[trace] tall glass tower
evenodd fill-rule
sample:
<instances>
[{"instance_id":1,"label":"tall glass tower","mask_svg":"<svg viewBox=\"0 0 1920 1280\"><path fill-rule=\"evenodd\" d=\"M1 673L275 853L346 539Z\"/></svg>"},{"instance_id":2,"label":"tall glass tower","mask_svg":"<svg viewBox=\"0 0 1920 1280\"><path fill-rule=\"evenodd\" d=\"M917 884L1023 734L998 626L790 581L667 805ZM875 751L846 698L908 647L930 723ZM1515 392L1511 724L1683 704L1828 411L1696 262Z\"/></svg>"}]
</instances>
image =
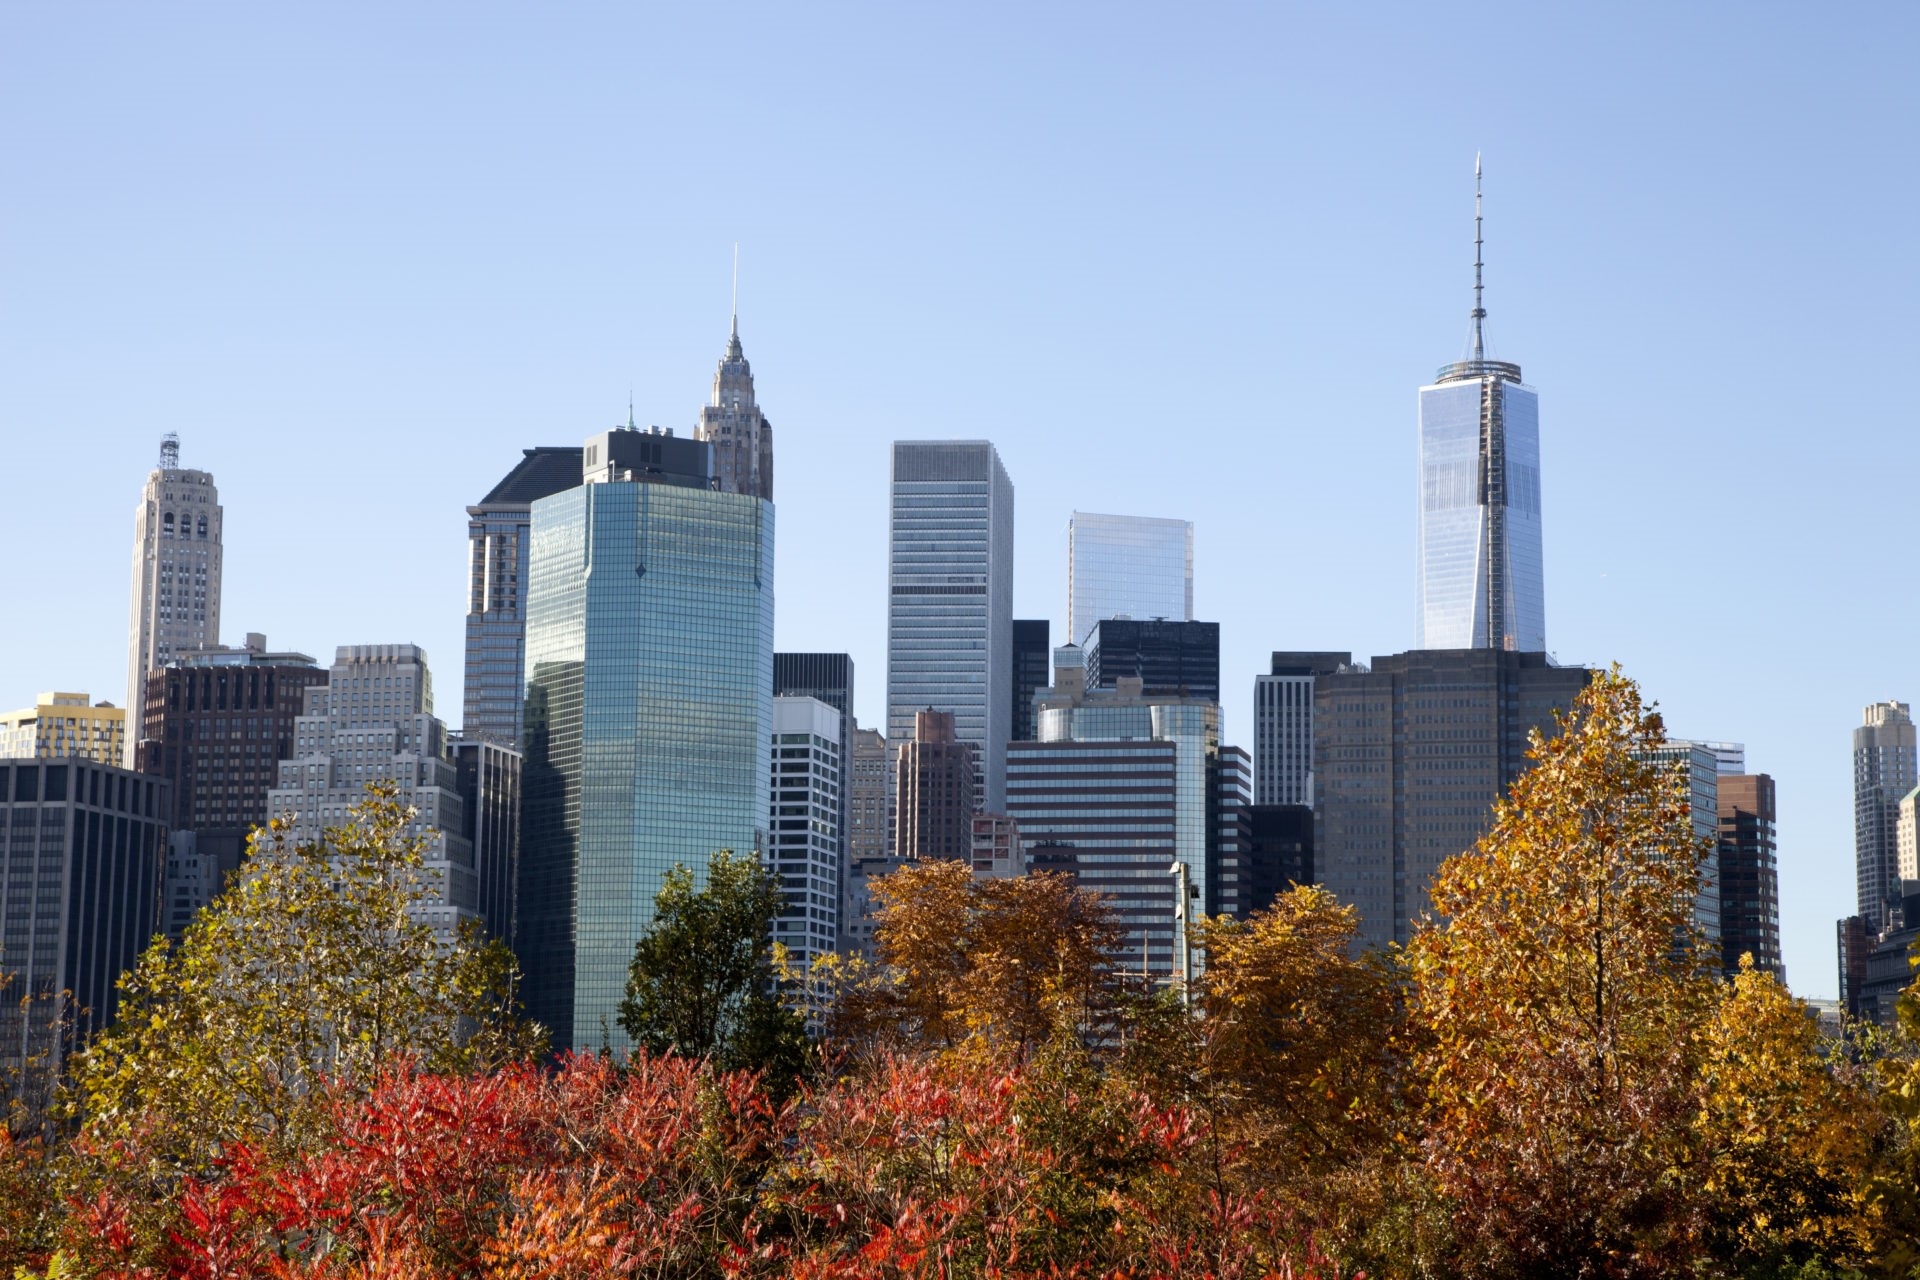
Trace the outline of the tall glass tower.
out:
<instances>
[{"instance_id":1,"label":"tall glass tower","mask_svg":"<svg viewBox=\"0 0 1920 1280\"><path fill-rule=\"evenodd\" d=\"M957 739L972 746L976 760L974 809L1004 813L1006 747L1012 731L1013 661L1013 487L994 446L988 441L900 441L893 445L890 514L887 737L895 751L913 738L916 713L930 709L953 713Z\"/></svg>"},{"instance_id":2,"label":"tall glass tower","mask_svg":"<svg viewBox=\"0 0 1920 1280\"><path fill-rule=\"evenodd\" d=\"M1113 617L1147 620L1190 621L1193 617L1193 527L1190 521L1081 512L1072 512L1068 527L1068 642L1082 646L1095 623Z\"/></svg>"},{"instance_id":3,"label":"tall glass tower","mask_svg":"<svg viewBox=\"0 0 1920 1280\"><path fill-rule=\"evenodd\" d=\"M533 502L527 594L524 811L517 949L528 970L527 1005L559 1050L627 1046L616 1019L636 941L649 922L666 871L681 862L702 878L713 849L764 852L770 801L773 722L774 509L765 499L715 490L709 445L658 431L619 430L589 440L582 460L587 483Z\"/></svg>"},{"instance_id":4,"label":"tall glass tower","mask_svg":"<svg viewBox=\"0 0 1920 1280\"><path fill-rule=\"evenodd\" d=\"M1433 384L1419 388L1418 650L1481 648L1539 652L1545 649L1540 467L1537 393L1522 382L1519 365L1485 358L1479 166L1476 159L1476 275L1470 358L1442 367Z\"/></svg>"}]
</instances>

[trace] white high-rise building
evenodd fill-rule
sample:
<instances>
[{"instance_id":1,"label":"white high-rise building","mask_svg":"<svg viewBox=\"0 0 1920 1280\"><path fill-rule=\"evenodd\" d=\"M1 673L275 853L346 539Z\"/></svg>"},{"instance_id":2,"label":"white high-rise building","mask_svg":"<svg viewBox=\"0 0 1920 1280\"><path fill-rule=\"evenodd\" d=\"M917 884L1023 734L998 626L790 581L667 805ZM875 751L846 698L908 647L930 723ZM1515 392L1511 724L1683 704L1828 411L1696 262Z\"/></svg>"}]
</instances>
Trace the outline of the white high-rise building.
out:
<instances>
[{"instance_id":1,"label":"white high-rise building","mask_svg":"<svg viewBox=\"0 0 1920 1280\"><path fill-rule=\"evenodd\" d=\"M1092 626L1105 619L1193 621L1193 524L1183 520L1078 512L1071 513L1068 528L1068 643L1084 646Z\"/></svg>"},{"instance_id":2,"label":"white high-rise building","mask_svg":"<svg viewBox=\"0 0 1920 1280\"><path fill-rule=\"evenodd\" d=\"M1004 812L1006 752L1011 730L1013 676L1012 605L1014 518L1014 489L994 446L988 441L901 441L893 445L890 514L887 739L896 754L913 736L917 713L928 710L951 712L958 740L971 745L976 755L975 811Z\"/></svg>"},{"instance_id":3,"label":"white high-rise building","mask_svg":"<svg viewBox=\"0 0 1920 1280\"><path fill-rule=\"evenodd\" d=\"M803 973L816 957L837 949L840 903L842 781L840 772L846 716L814 697L776 696L773 700L772 770L767 867L780 883L787 905L774 924L774 940L787 946L795 968Z\"/></svg>"},{"instance_id":4,"label":"white high-rise building","mask_svg":"<svg viewBox=\"0 0 1920 1280\"><path fill-rule=\"evenodd\" d=\"M363 801L369 783L393 782L401 803L417 811L408 833L429 839L423 872L438 891L439 900L423 907L420 917L450 938L468 921L484 925L481 903L500 900L499 886L482 884L483 877L511 875L511 867L477 867L458 767L450 755L445 727L433 713L432 684L424 650L409 644L339 646L326 684L306 687L303 714L296 718L292 756L278 764L277 786L267 792L270 816L291 818L290 839L295 846L317 841L327 827L346 824L349 809Z\"/></svg>"},{"instance_id":5,"label":"white high-rise building","mask_svg":"<svg viewBox=\"0 0 1920 1280\"><path fill-rule=\"evenodd\" d=\"M1419 477L1416 650L1485 648L1538 653L1545 650L1540 458L1537 392L1523 383L1519 365L1486 358L1480 246L1479 165L1476 161L1476 278L1469 358L1442 367L1434 383L1419 389Z\"/></svg>"},{"instance_id":6,"label":"white high-rise building","mask_svg":"<svg viewBox=\"0 0 1920 1280\"><path fill-rule=\"evenodd\" d=\"M149 473L136 515L132 573L127 690L128 728L124 742L124 767L134 768L148 671L164 666L178 654L218 646L222 561L222 510L211 473L179 467L179 437L169 432L162 441L159 465Z\"/></svg>"}]
</instances>

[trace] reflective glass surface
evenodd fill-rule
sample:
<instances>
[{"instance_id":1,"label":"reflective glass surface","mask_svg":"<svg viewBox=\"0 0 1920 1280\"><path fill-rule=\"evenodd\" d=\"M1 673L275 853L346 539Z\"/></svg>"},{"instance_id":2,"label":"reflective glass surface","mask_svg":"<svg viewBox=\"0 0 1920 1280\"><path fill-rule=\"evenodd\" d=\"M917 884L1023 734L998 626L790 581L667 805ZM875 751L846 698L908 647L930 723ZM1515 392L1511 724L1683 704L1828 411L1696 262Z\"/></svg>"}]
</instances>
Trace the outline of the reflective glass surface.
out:
<instances>
[{"instance_id":1,"label":"reflective glass surface","mask_svg":"<svg viewBox=\"0 0 1920 1280\"><path fill-rule=\"evenodd\" d=\"M1069 643L1084 644L1089 630L1102 619L1124 616L1137 620L1160 618L1175 621L1192 620L1193 524L1180 520L1073 512L1068 525Z\"/></svg>"}]
</instances>

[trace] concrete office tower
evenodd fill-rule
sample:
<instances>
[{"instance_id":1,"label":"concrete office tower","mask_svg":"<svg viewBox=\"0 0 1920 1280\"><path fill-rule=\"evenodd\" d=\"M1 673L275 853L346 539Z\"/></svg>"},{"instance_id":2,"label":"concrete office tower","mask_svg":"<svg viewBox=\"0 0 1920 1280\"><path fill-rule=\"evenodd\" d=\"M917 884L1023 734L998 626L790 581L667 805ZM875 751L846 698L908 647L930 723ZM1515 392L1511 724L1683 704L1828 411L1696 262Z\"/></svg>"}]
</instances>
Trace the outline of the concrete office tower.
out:
<instances>
[{"instance_id":1,"label":"concrete office tower","mask_svg":"<svg viewBox=\"0 0 1920 1280\"><path fill-rule=\"evenodd\" d=\"M1592 674L1583 667L1552 667L1543 654L1481 649L1400 653L1316 677L1314 719L1315 869L1320 882L1361 913L1361 941L1369 945L1408 941L1411 921L1428 908L1430 880L1442 860L1470 847L1489 827L1493 805L1525 768L1528 731L1555 732L1554 712L1568 710Z\"/></svg>"},{"instance_id":2,"label":"concrete office tower","mask_svg":"<svg viewBox=\"0 0 1920 1280\"><path fill-rule=\"evenodd\" d=\"M1862 726L1853 731L1853 745L1858 913L1866 921L1869 932L1876 934L1891 923L1892 909L1899 896L1897 856L1897 817L1899 800L1920 783L1916 770L1916 732L1907 704L1890 700L1865 707Z\"/></svg>"},{"instance_id":3,"label":"concrete office tower","mask_svg":"<svg viewBox=\"0 0 1920 1280\"><path fill-rule=\"evenodd\" d=\"M576 486L582 481L582 447L540 447L523 450L523 459L475 505L468 507L469 597L466 621L462 739L519 747L524 703L525 595L528 571L531 503Z\"/></svg>"},{"instance_id":4,"label":"concrete office tower","mask_svg":"<svg viewBox=\"0 0 1920 1280\"><path fill-rule=\"evenodd\" d=\"M1219 702L1219 626L1217 622L1108 619L1095 622L1084 638L1083 649L1088 688L1116 688L1120 679L1137 678L1148 695L1176 695Z\"/></svg>"},{"instance_id":5,"label":"concrete office tower","mask_svg":"<svg viewBox=\"0 0 1920 1280\"><path fill-rule=\"evenodd\" d=\"M1270 674L1256 677L1254 718L1255 732L1255 804L1262 806L1311 806L1314 802L1313 775L1313 706L1316 675L1346 670L1352 661L1350 652L1275 652L1271 656Z\"/></svg>"},{"instance_id":6,"label":"concrete office tower","mask_svg":"<svg viewBox=\"0 0 1920 1280\"><path fill-rule=\"evenodd\" d=\"M56 1076L68 1055L114 1019L118 1001L117 979L138 960L158 925L162 866L167 844L167 782L78 758L62 760L0 760L0 864L4 864L4 912L0 924L0 973L5 974L7 999L0 1001L0 1067L12 1078L35 1056ZM23 1099L31 1107L45 1100Z\"/></svg>"},{"instance_id":7,"label":"concrete office tower","mask_svg":"<svg viewBox=\"0 0 1920 1280\"><path fill-rule=\"evenodd\" d=\"M218 645L222 570L222 512L213 478L208 472L180 468L178 436L169 432L162 440L159 465L149 473L135 517L126 707L139 708L144 697L147 671L166 665L178 653ZM128 769L135 766L137 743L130 732L121 759Z\"/></svg>"},{"instance_id":8,"label":"concrete office tower","mask_svg":"<svg viewBox=\"0 0 1920 1280\"><path fill-rule=\"evenodd\" d=\"M1006 743L1010 740L1013 681L1012 617L1014 490L993 444L985 441L901 441L892 446L890 518L887 736L897 752L912 735L916 714L929 707L953 714L958 738L974 751L976 771L974 810L1004 811Z\"/></svg>"},{"instance_id":9,"label":"concrete office tower","mask_svg":"<svg viewBox=\"0 0 1920 1280\"><path fill-rule=\"evenodd\" d=\"M1664 745L1650 753L1650 758L1673 769L1683 779L1690 798L1693 833L1696 841L1711 851L1717 849L1719 830L1719 750L1727 745L1669 738ZM1719 957L1722 943L1721 898L1717 856L1708 856L1700 865L1701 885L1695 901L1695 923L1708 939L1711 955Z\"/></svg>"},{"instance_id":10,"label":"concrete office tower","mask_svg":"<svg viewBox=\"0 0 1920 1280\"><path fill-rule=\"evenodd\" d=\"M728 346L716 370L710 403L701 408L695 438L713 446L713 474L723 492L757 497L770 502L773 498L773 445L771 424L756 404L752 372L739 340L736 311Z\"/></svg>"},{"instance_id":11,"label":"concrete office tower","mask_svg":"<svg viewBox=\"0 0 1920 1280\"><path fill-rule=\"evenodd\" d=\"M851 768L846 789L850 799L848 854L842 888L839 951L872 958L872 922L869 912L868 881L898 865L891 859L892 827L889 796L892 779L892 759L885 737L876 731L857 727L852 730Z\"/></svg>"},{"instance_id":12,"label":"concrete office tower","mask_svg":"<svg viewBox=\"0 0 1920 1280\"><path fill-rule=\"evenodd\" d=\"M854 665L850 655L843 653L774 653L773 696L815 698L842 715L841 752L835 767L840 782L835 834L838 865L836 873L836 903L843 886L846 862L849 855L852 794L847 782L852 776L852 751L856 726L853 717Z\"/></svg>"},{"instance_id":13,"label":"concrete office tower","mask_svg":"<svg viewBox=\"0 0 1920 1280\"><path fill-rule=\"evenodd\" d=\"M437 894L419 909L419 917L449 939L471 922L499 935L499 924L482 918L481 902L499 897L499 887L483 882L503 874L504 868L478 866L468 834L468 799L460 791L458 769L449 752L446 728L433 713L432 684L425 651L412 644L340 645L325 684L306 687L302 712L294 722L292 753L278 765L278 779L266 798L271 815L291 820L287 837L295 846L321 840L325 828L347 824L351 807L364 801L368 784L389 783L397 787L399 802L418 811L407 833L427 839L424 873Z\"/></svg>"},{"instance_id":14,"label":"concrete office tower","mask_svg":"<svg viewBox=\"0 0 1920 1280\"><path fill-rule=\"evenodd\" d=\"M1209 700L1145 694L1136 679L1125 679L1114 689L1087 689L1079 648L1069 645L1056 649L1055 682L1037 701L1039 738L1010 747L1008 805L1033 868L1071 870L1082 887L1106 894L1127 937L1116 963L1165 978L1176 969L1176 863L1191 893L1188 915L1219 915L1239 902L1238 862L1233 863L1231 903L1222 895L1222 830L1239 839L1238 819L1222 820L1222 812L1247 799L1245 755L1219 744L1219 705Z\"/></svg>"},{"instance_id":15,"label":"concrete office tower","mask_svg":"<svg viewBox=\"0 0 1920 1280\"><path fill-rule=\"evenodd\" d=\"M1075 512L1070 517L1068 528L1068 642L1085 647L1091 627L1102 619L1120 617L1142 620L1188 621L1193 618L1193 525L1180 520Z\"/></svg>"},{"instance_id":16,"label":"concrete office tower","mask_svg":"<svg viewBox=\"0 0 1920 1280\"><path fill-rule=\"evenodd\" d=\"M326 684L329 674L304 653L269 651L265 635L248 632L244 645L186 652L165 667L149 673L141 715L139 770L168 778L172 799L162 927L175 940L219 892L244 856L251 831L270 819L268 795L277 782L279 762L294 755L296 721L304 711L305 689Z\"/></svg>"},{"instance_id":17,"label":"concrete office tower","mask_svg":"<svg viewBox=\"0 0 1920 1280\"><path fill-rule=\"evenodd\" d=\"M1729 980L1737 974L1742 954L1750 954L1755 968L1786 982L1780 942L1775 783L1767 774L1722 773L1718 780L1718 830L1717 851L1723 967Z\"/></svg>"},{"instance_id":18,"label":"concrete office tower","mask_svg":"<svg viewBox=\"0 0 1920 1280\"><path fill-rule=\"evenodd\" d=\"M34 706L0 715L0 758L80 758L119 766L124 760L128 712L109 703L93 703L87 693L49 692L38 695Z\"/></svg>"},{"instance_id":19,"label":"concrete office tower","mask_svg":"<svg viewBox=\"0 0 1920 1280\"><path fill-rule=\"evenodd\" d=\"M1034 723L1032 701L1035 694L1049 685L1050 671L1050 621L1045 619L1015 619L1012 624L1013 648L1013 693L1010 741L1032 740Z\"/></svg>"},{"instance_id":20,"label":"concrete office tower","mask_svg":"<svg viewBox=\"0 0 1920 1280\"><path fill-rule=\"evenodd\" d=\"M1441 367L1434 383L1419 389L1418 620L1416 650L1483 648L1538 653L1546 649L1537 392L1522 383L1519 365L1486 358L1482 283L1479 163L1476 159L1476 258L1470 358Z\"/></svg>"},{"instance_id":21,"label":"concrete office tower","mask_svg":"<svg viewBox=\"0 0 1920 1280\"><path fill-rule=\"evenodd\" d=\"M616 1020L636 941L652 921L655 897L672 867L684 864L702 881L712 851L765 852L771 769L775 513L763 498L714 490L709 445L661 431L618 430L595 436L584 447L582 486L533 502L527 605L527 696L518 952L527 972L527 1012L550 1029L556 1050L628 1047Z\"/></svg>"},{"instance_id":22,"label":"concrete office tower","mask_svg":"<svg viewBox=\"0 0 1920 1280\"><path fill-rule=\"evenodd\" d=\"M772 928L774 940L787 946L798 969L804 972L815 958L835 950L838 944L842 856L837 830L843 809L841 762L844 756L845 715L818 698L777 696L773 700L772 778L767 865L781 886L787 904Z\"/></svg>"},{"instance_id":23,"label":"concrete office tower","mask_svg":"<svg viewBox=\"0 0 1920 1280\"><path fill-rule=\"evenodd\" d=\"M973 798L976 793L974 755L969 744L958 739L953 713L925 709L915 717L913 737L902 744L897 754L896 819L893 855L899 861L934 859L968 860L971 853Z\"/></svg>"}]
</instances>

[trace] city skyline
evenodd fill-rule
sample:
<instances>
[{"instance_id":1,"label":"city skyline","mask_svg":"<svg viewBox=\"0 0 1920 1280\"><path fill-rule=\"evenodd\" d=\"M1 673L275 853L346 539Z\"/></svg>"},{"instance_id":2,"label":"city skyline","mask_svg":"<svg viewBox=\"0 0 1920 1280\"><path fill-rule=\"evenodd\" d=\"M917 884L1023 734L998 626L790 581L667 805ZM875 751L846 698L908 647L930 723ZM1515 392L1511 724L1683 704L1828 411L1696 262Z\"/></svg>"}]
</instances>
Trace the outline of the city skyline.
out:
<instances>
[{"instance_id":1,"label":"city skyline","mask_svg":"<svg viewBox=\"0 0 1920 1280\"><path fill-rule=\"evenodd\" d=\"M1227 740L1250 742L1248 686L1274 650L1403 651L1412 592L1413 393L1460 330L1460 184L1476 148L1500 177L1488 271L1500 324L1552 400L1546 545L1553 648L1565 662L1622 660L1681 734L1746 741L1754 768L1777 778L1786 968L1803 994L1832 994L1832 923L1854 899L1848 731L1867 702L1914 698L1914 611L1854 549L1911 541L1902 503L1859 502L1860 472L1904 474L1920 449L1900 424L1916 258L1899 231L1915 178L1885 163L1909 114L1893 30L1871 44L1800 18L1743 27L1650 9L1635 16L1509 15L1471 49L1435 15L1257 17L1235 49L1161 18L1094 31L1046 16L1009 46L949 17L890 17L866 31L764 11L725 30L748 87L722 103L686 90L718 33L704 19L662 18L644 34L658 86L637 104L610 60L642 33L604 19L564 59L541 28L476 19L451 46L437 22L125 15L105 32L22 11L6 17L15 44L40 54L0 94L23 130L6 218L11 305L0 320L15 366L5 417L22 475L67 475L69 440L87 440L89 483L35 486L4 515L15 543L57 528L59 540L7 577L48 624L4 640L5 707L57 687L111 699L124 680L127 510L160 433L180 431L188 460L217 476L228 523L224 615L311 653L350 643L418 642L435 658L444 708L457 708L465 548L458 515L532 447L624 420L630 384L640 417L691 435L727 312L729 246L742 241L741 311L781 427L782 649L847 651L871 674L884 662L884 492L888 444L907 437L993 439L1021 491L1014 616L1065 618L1057 531L1073 509L1189 512L1203 548L1194 613L1220 622ZM715 149L738 145L787 202L660 201L660 187L703 179ZM1761 622L1719 626L1691 547L1764 565ZM1809 237L1779 157L1816 155L1829 219ZM948 49L908 74L876 52L912 34ZM1806 663L1835 640L1828 625L1878 600L1838 663ZM1643 86L1629 103L1565 58L1571 47ZM1504 58L1509 73L1463 88L1444 70L1465 56ZM343 59L363 77L352 112L326 110ZM1170 423L1218 423L1225 449L1187 448ZM879 728L880 681L869 676L855 714ZM477 84L527 85L488 110ZM496 196L503 171L540 177ZM1128 96L1149 75L1167 94Z\"/></svg>"}]
</instances>

